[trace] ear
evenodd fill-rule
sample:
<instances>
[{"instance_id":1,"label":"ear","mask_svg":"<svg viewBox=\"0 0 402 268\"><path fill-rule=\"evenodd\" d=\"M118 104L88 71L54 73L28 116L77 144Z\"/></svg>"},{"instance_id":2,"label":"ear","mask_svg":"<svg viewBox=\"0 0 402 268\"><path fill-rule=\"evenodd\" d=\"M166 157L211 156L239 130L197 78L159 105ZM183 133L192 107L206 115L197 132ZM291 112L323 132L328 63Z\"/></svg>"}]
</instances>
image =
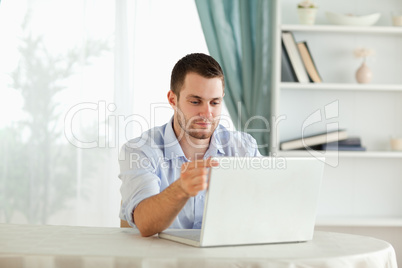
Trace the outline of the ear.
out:
<instances>
[{"instance_id":1,"label":"ear","mask_svg":"<svg viewBox=\"0 0 402 268\"><path fill-rule=\"evenodd\" d=\"M171 105L174 110L176 110L177 102L177 95L172 91L170 89L167 95L168 101L170 105Z\"/></svg>"}]
</instances>

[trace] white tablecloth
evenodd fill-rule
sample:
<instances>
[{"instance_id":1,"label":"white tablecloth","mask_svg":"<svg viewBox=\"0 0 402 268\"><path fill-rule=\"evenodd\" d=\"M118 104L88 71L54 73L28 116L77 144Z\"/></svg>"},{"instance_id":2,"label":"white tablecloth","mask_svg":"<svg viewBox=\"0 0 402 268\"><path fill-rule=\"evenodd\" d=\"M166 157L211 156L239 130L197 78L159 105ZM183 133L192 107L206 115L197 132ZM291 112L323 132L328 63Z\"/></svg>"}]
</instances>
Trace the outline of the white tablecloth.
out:
<instances>
[{"instance_id":1,"label":"white tablecloth","mask_svg":"<svg viewBox=\"0 0 402 268\"><path fill-rule=\"evenodd\" d=\"M91 267L104 268L153 267L188 267L192 268L205 267L348 267L393 267L397 268L395 253L391 245L384 241L368 237L336 233L322 232L315 232L313 241L299 243L206 248L197 248L158 238L157 236L146 238L141 237L136 229L124 228L111 228L54 226L14 225L0 224L0 268L7 268L54 268L87 268Z\"/></svg>"}]
</instances>

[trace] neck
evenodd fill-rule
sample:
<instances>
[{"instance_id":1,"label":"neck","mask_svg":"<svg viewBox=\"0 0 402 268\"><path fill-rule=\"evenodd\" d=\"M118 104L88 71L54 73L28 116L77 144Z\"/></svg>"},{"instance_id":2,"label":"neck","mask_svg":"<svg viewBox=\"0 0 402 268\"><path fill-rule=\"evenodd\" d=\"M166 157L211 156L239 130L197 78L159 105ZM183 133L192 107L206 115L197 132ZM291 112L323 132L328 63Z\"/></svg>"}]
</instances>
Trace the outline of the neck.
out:
<instances>
[{"instance_id":1,"label":"neck","mask_svg":"<svg viewBox=\"0 0 402 268\"><path fill-rule=\"evenodd\" d=\"M187 134L184 134L180 140L179 141L179 142L186 157L190 160L196 160L203 159L204 156L209 146L209 144L210 138L204 140L196 139L192 137Z\"/></svg>"}]
</instances>

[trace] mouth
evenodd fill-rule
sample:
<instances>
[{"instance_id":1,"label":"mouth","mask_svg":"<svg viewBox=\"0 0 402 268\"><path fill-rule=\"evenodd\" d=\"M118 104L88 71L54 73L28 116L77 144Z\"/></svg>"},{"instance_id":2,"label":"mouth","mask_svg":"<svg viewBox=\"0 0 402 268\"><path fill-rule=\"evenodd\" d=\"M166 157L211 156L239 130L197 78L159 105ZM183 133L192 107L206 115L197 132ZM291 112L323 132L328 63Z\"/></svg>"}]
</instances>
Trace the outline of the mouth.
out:
<instances>
[{"instance_id":1,"label":"mouth","mask_svg":"<svg viewBox=\"0 0 402 268\"><path fill-rule=\"evenodd\" d=\"M211 123L207 122L196 122L195 124L202 127L207 127L211 126Z\"/></svg>"}]
</instances>

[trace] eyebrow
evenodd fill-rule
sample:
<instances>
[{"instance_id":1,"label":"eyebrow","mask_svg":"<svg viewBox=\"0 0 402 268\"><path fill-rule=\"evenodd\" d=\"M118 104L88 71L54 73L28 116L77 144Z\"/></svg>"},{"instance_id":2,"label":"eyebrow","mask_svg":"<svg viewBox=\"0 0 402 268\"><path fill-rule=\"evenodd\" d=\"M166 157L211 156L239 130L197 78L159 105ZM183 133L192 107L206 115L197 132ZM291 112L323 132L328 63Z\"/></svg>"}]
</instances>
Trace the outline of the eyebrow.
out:
<instances>
[{"instance_id":1,"label":"eyebrow","mask_svg":"<svg viewBox=\"0 0 402 268\"><path fill-rule=\"evenodd\" d=\"M185 98L187 99L196 98L194 99L204 100L203 98L197 95L189 94L191 95L189 95ZM220 97L215 97L217 98L212 98L209 100L221 100L224 98Z\"/></svg>"}]
</instances>

